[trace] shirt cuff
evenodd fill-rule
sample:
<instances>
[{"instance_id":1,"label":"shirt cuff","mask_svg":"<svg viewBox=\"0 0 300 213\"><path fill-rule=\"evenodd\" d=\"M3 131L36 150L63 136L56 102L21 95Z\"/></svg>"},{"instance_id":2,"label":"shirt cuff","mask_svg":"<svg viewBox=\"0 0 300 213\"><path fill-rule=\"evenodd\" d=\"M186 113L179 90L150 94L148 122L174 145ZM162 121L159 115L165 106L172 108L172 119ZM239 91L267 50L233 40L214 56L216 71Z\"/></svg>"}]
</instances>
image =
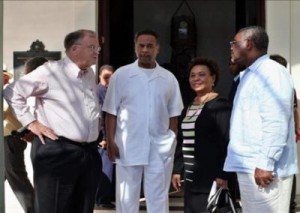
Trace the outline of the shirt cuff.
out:
<instances>
[{"instance_id":1,"label":"shirt cuff","mask_svg":"<svg viewBox=\"0 0 300 213\"><path fill-rule=\"evenodd\" d=\"M267 171L274 171L275 160L274 159L264 158L260 157L256 166L257 168Z\"/></svg>"},{"instance_id":2,"label":"shirt cuff","mask_svg":"<svg viewBox=\"0 0 300 213\"><path fill-rule=\"evenodd\" d=\"M36 118L30 114L26 116L21 116L23 117L19 118L20 123L21 121L22 126L26 127L31 123L36 120Z\"/></svg>"}]
</instances>

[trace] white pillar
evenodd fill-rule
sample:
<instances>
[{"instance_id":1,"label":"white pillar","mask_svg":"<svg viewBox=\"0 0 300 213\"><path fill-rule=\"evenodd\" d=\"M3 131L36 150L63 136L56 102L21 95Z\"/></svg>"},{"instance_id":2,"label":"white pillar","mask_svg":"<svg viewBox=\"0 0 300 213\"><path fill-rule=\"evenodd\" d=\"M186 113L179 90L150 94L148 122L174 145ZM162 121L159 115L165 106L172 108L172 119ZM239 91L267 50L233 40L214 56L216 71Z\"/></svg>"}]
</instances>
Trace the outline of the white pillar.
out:
<instances>
[{"instance_id":1,"label":"white pillar","mask_svg":"<svg viewBox=\"0 0 300 213\"><path fill-rule=\"evenodd\" d=\"M289 70L293 78L296 91L297 91L298 105L299 107L300 89L300 43L299 39L300 33L300 28L299 24L300 16L300 1L288 0L266 0L266 30L268 33L270 40L269 50L269 54L279 54L286 58L289 63ZM297 194L300 194L300 174L297 174ZM300 161L300 144L297 145L298 153L298 165Z\"/></svg>"},{"instance_id":2,"label":"white pillar","mask_svg":"<svg viewBox=\"0 0 300 213\"><path fill-rule=\"evenodd\" d=\"M5 212L5 207L4 196L5 198L4 191L4 158L3 133L3 113L0 113L0 121L2 122L0 126L0 212ZM0 66L2 70L3 68L3 57L2 59L3 53L3 1L0 1L0 47ZM1 112L3 112L3 100L2 91L1 93L1 99L0 104L1 108ZM0 78L0 83L2 89L3 87L3 76L1 73Z\"/></svg>"}]
</instances>

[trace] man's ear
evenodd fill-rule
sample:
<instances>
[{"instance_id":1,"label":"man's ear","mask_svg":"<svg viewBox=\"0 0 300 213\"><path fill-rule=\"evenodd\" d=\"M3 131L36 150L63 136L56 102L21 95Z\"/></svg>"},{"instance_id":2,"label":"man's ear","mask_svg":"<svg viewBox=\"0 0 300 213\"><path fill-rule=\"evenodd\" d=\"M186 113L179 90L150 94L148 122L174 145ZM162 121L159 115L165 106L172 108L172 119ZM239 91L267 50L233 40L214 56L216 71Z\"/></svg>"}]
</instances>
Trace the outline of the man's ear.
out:
<instances>
[{"instance_id":1,"label":"man's ear","mask_svg":"<svg viewBox=\"0 0 300 213\"><path fill-rule=\"evenodd\" d=\"M252 49L254 47L253 42L252 40L247 39L246 42L246 48L248 49Z\"/></svg>"},{"instance_id":2,"label":"man's ear","mask_svg":"<svg viewBox=\"0 0 300 213\"><path fill-rule=\"evenodd\" d=\"M157 52L159 55L160 51L160 45L157 45Z\"/></svg>"},{"instance_id":3,"label":"man's ear","mask_svg":"<svg viewBox=\"0 0 300 213\"><path fill-rule=\"evenodd\" d=\"M72 45L70 49L71 51L75 51L79 48L78 45Z\"/></svg>"}]
</instances>

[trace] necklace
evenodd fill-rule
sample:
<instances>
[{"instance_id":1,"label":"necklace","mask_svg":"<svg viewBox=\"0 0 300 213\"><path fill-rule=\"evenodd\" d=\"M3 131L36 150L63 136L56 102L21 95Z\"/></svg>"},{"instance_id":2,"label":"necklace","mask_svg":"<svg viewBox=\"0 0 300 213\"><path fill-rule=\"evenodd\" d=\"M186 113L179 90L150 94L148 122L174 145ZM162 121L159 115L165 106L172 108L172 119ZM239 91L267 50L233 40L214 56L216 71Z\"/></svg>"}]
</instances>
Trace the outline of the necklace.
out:
<instances>
[{"instance_id":1,"label":"necklace","mask_svg":"<svg viewBox=\"0 0 300 213\"><path fill-rule=\"evenodd\" d=\"M197 104L202 105L203 105L207 102L211 95L211 92L209 92L204 96L206 96L201 102L201 97L198 98L199 100L199 102L197 101L197 97L195 98L193 103L196 105L199 105Z\"/></svg>"},{"instance_id":2,"label":"necklace","mask_svg":"<svg viewBox=\"0 0 300 213\"><path fill-rule=\"evenodd\" d=\"M190 120L191 119L197 115L199 115L200 110L202 110L204 106L205 105L196 105L192 104L192 105L188 107L188 109L186 113L186 118Z\"/></svg>"},{"instance_id":3,"label":"necklace","mask_svg":"<svg viewBox=\"0 0 300 213\"><path fill-rule=\"evenodd\" d=\"M199 115L200 112L203 108L205 104L209 99L210 95L210 91L206 96L203 101L200 102L200 104L198 104L196 98L194 100L193 104L189 106L186 113L186 117L189 119L192 119L195 115Z\"/></svg>"}]
</instances>

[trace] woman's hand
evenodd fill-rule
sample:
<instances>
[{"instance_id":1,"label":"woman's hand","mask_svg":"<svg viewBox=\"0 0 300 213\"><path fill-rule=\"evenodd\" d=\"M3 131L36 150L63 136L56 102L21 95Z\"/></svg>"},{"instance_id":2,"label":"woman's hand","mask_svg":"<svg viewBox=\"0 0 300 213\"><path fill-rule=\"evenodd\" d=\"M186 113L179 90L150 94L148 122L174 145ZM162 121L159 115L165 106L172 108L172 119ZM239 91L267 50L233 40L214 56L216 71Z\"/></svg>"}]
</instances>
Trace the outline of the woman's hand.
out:
<instances>
[{"instance_id":1,"label":"woman's hand","mask_svg":"<svg viewBox=\"0 0 300 213\"><path fill-rule=\"evenodd\" d=\"M220 178L216 178L216 180L217 188L221 188L220 187L224 188L228 188L228 181Z\"/></svg>"},{"instance_id":2,"label":"woman's hand","mask_svg":"<svg viewBox=\"0 0 300 213\"><path fill-rule=\"evenodd\" d=\"M181 189L181 175L179 174L173 174L172 179L172 184L176 191L180 191Z\"/></svg>"}]
</instances>

